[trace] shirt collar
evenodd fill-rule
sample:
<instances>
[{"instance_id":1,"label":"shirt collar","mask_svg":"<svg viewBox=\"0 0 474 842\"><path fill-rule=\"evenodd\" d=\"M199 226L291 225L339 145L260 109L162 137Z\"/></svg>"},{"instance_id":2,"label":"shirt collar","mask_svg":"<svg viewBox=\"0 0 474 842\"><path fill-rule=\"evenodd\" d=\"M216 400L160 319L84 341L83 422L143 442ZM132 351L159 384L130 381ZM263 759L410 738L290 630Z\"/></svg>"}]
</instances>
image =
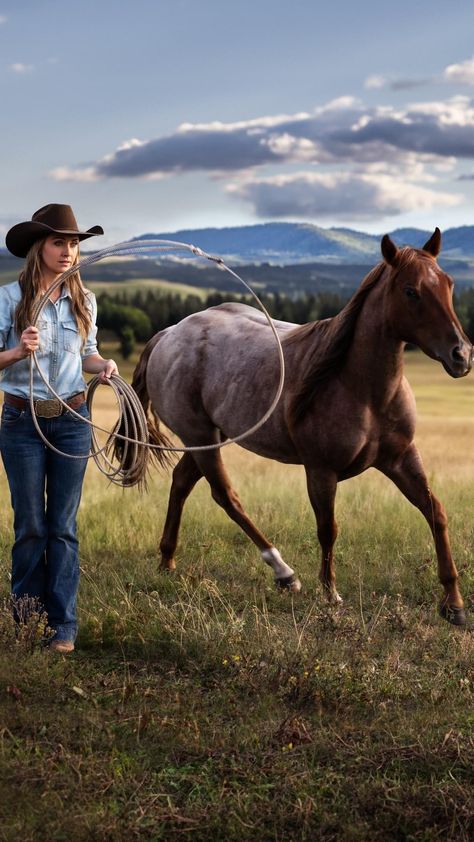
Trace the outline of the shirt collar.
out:
<instances>
[{"instance_id":1,"label":"shirt collar","mask_svg":"<svg viewBox=\"0 0 474 842\"><path fill-rule=\"evenodd\" d=\"M67 285L63 284L61 288L61 292L58 299L59 300L66 298L71 298L70 290L69 289Z\"/></svg>"}]
</instances>

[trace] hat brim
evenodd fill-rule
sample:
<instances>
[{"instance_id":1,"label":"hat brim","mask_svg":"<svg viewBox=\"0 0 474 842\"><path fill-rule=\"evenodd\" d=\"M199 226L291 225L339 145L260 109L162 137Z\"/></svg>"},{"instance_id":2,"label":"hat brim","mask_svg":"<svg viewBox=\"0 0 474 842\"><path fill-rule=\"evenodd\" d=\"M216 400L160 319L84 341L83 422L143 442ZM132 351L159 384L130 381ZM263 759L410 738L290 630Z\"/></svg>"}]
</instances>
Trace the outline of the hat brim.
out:
<instances>
[{"instance_id":1,"label":"hat brim","mask_svg":"<svg viewBox=\"0 0 474 842\"><path fill-rule=\"evenodd\" d=\"M86 231L54 229L47 225L42 223L30 221L28 222L19 223L11 228L6 235L5 242L7 249L15 256L21 258L26 257L30 249L38 239L54 234L71 236L75 236L81 241L91 237L104 234L102 227L97 225L92 227Z\"/></svg>"}]
</instances>

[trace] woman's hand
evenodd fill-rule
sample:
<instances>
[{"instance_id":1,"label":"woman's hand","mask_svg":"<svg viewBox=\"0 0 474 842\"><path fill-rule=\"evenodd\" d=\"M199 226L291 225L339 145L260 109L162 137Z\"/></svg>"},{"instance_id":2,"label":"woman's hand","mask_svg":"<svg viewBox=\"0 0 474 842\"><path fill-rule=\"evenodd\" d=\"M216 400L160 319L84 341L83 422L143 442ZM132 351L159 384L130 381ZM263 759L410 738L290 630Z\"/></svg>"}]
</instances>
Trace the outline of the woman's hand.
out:
<instances>
[{"instance_id":1,"label":"woman's hand","mask_svg":"<svg viewBox=\"0 0 474 842\"><path fill-rule=\"evenodd\" d=\"M39 347L39 333L38 328L29 325L22 333L20 337L19 347L22 357L25 358L34 352L38 351Z\"/></svg>"},{"instance_id":2,"label":"woman's hand","mask_svg":"<svg viewBox=\"0 0 474 842\"><path fill-rule=\"evenodd\" d=\"M83 359L83 369L85 372L98 375L99 382L106 383L110 380L111 376L119 373L118 368L114 360L110 359L106 360L99 354L93 354Z\"/></svg>"},{"instance_id":3,"label":"woman's hand","mask_svg":"<svg viewBox=\"0 0 474 842\"><path fill-rule=\"evenodd\" d=\"M33 326L29 326L22 333L20 337L19 343L12 348L0 351L0 371L2 371L10 366L27 358L34 352L38 351L39 347L39 332L37 328Z\"/></svg>"},{"instance_id":4,"label":"woman's hand","mask_svg":"<svg viewBox=\"0 0 474 842\"><path fill-rule=\"evenodd\" d=\"M110 379L113 374L118 374L118 367L113 359L104 360L105 364L103 370L100 372L99 377L100 382L105 383Z\"/></svg>"}]
</instances>

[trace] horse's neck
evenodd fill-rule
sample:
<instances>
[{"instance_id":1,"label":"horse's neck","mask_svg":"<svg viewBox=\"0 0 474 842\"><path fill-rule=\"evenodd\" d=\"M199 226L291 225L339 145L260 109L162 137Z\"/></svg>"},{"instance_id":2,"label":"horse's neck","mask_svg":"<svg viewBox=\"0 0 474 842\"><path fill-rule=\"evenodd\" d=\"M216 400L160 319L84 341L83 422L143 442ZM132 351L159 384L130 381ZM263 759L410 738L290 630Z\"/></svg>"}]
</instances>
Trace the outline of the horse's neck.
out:
<instances>
[{"instance_id":1,"label":"horse's neck","mask_svg":"<svg viewBox=\"0 0 474 842\"><path fill-rule=\"evenodd\" d=\"M372 290L364 304L356 324L352 343L341 371L341 376L352 383L357 383L358 392L366 395L368 399L384 404L391 399L399 387L403 374L403 355L404 343L394 336L386 316L386 287L382 284Z\"/></svg>"}]
</instances>

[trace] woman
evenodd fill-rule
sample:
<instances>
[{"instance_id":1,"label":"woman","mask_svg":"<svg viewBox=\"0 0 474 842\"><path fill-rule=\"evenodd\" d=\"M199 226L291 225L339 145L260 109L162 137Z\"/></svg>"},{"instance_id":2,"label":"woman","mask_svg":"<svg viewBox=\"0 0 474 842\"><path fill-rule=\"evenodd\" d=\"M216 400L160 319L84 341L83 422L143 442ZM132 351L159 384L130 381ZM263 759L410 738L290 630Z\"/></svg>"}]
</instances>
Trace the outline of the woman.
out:
<instances>
[{"instance_id":1,"label":"woman","mask_svg":"<svg viewBox=\"0 0 474 842\"><path fill-rule=\"evenodd\" d=\"M11 253L26 260L18 281L0 288L0 387L5 392L0 432L0 449L10 488L14 517L15 540L12 551L12 591L15 603L21 606L22 597L36 598L48 616L48 626L54 631L49 649L61 653L72 652L77 632L76 606L79 577L79 564L76 519L91 440L90 426L81 421L54 399L35 369L33 386L37 419L41 430L51 444L61 452L85 458L70 459L59 455L45 445L34 426L29 403L30 354L36 351L41 369L57 394L77 413L88 419L82 371L99 375L104 383L118 370L114 361L105 359L96 351L96 304L94 295L83 288L79 272L70 276L51 296L36 327L30 325L33 306L61 274L79 262L79 242L104 232L100 226L80 231L72 210L68 205L50 204L35 212L31 221L17 224L6 235L6 245Z\"/></svg>"}]
</instances>

